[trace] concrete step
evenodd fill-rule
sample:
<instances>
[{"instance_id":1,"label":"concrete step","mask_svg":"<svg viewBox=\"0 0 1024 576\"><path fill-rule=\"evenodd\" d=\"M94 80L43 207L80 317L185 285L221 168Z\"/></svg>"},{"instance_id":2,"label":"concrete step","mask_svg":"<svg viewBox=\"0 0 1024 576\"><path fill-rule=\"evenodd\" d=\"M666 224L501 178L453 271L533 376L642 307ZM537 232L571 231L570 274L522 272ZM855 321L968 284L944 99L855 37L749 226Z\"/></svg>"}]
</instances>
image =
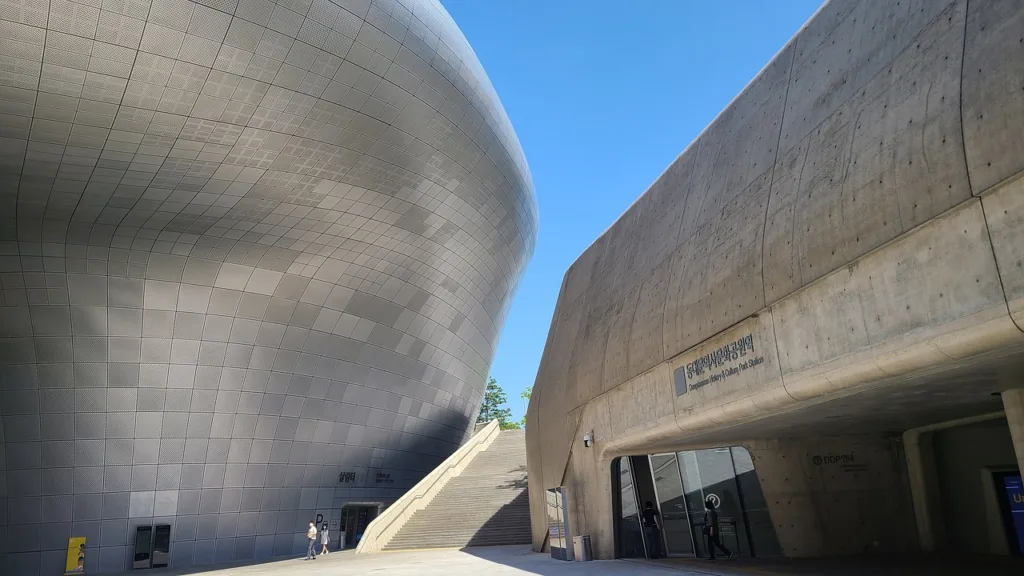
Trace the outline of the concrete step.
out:
<instances>
[{"instance_id":1,"label":"concrete step","mask_svg":"<svg viewBox=\"0 0 1024 576\"><path fill-rule=\"evenodd\" d=\"M476 456L459 476L452 478L424 509L417 511L384 549L393 550L416 548L439 548L473 546L527 544L532 541L527 490L525 435L524 431L502 431L486 450Z\"/></svg>"},{"instance_id":2,"label":"concrete step","mask_svg":"<svg viewBox=\"0 0 1024 576\"><path fill-rule=\"evenodd\" d=\"M384 550L393 550L427 548L448 548L485 545L505 545L528 544L532 541L528 534L527 537L510 537L506 536L495 538L473 538L453 540L454 539L412 541L395 544L389 544Z\"/></svg>"},{"instance_id":3,"label":"concrete step","mask_svg":"<svg viewBox=\"0 0 1024 576\"><path fill-rule=\"evenodd\" d=\"M529 522L529 514L527 512L520 514L469 518L457 521L449 517L440 516L428 517L421 517L406 524L405 528L411 531L421 528L433 530L446 529L479 528L489 523L494 524L510 525L515 522ZM439 522L445 522L440 525Z\"/></svg>"},{"instance_id":4,"label":"concrete step","mask_svg":"<svg viewBox=\"0 0 1024 576\"><path fill-rule=\"evenodd\" d=\"M460 546L472 542L496 542L527 543L531 542L531 535L529 531L524 531L517 533L483 534L464 535L460 536L444 534L430 537L395 539L386 548L395 549L434 546Z\"/></svg>"},{"instance_id":5,"label":"concrete step","mask_svg":"<svg viewBox=\"0 0 1024 576\"><path fill-rule=\"evenodd\" d=\"M477 507L478 509L486 506L496 508L500 507L499 502L503 505L507 505L518 500L529 500L519 494L512 496L504 493L486 492L471 493L465 492L455 496L447 496L443 498L438 497L433 499L428 505L436 503L457 505L464 508L471 506ZM477 498L485 499L487 500L478 500ZM486 501L489 504L481 504Z\"/></svg>"},{"instance_id":6,"label":"concrete step","mask_svg":"<svg viewBox=\"0 0 1024 576\"><path fill-rule=\"evenodd\" d=\"M430 519L425 518L421 521L408 523L403 529L401 533L412 533L418 531L454 530L471 529L479 529L489 524L496 525L500 527L518 526L524 524L529 525L529 514L521 515L512 516L505 516L483 519L467 520L459 522L455 522L448 519L438 517ZM444 519L447 523L438 525L436 522ZM484 524L480 524L480 520L484 520Z\"/></svg>"},{"instance_id":7,"label":"concrete step","mask_svg":"<svg viewBox=\"0 0 1024 576\"><path fill-rule=\"evenodd\" d=\"M478 530L448 531L425 531L397 536L388 545L398 545L408 542L436 539L449 540L464 540L476 537L508 537L513 538L524 537L528 538L532 535L528 523L520 526L499 530Z\"/></svg>"},{"instance_id":8,"label":"concrete step","mask_svg":"<svg viewBox=\"0 0 1024 576\"><path fill-rule=\"evenodd\" d=\"M511 541L530 540L531 534L530 527L526 526L521 529L490 532L440 532L425 534L410 535L403 537L395 537L387 546L392 547L407 547L419 543L428 541L447 542L464 542L476 539L507 539Z\"/></svg>"},{"instance_id":9,"label":"concrete step","mask_svg":"<svg viewBox=\"0 0 1024 576\"><path fill-rule=\"evenodd\" d=\"M481 518L455 523L445 518L424 519L420 521L408 523L400 533L413 533L421 531L431 532L442 530L479 530L489 524L497 524L501 527L507 527L523 525L529 525L529 515L510 518L502 517L501 519Z\"/></svg>"},{"instance_id":10,"label":"concrete step","mask_svg":"<svg viewBox=\"0 0 1024 576\"><path fill-rule=\"evenodd\" d=\"M447 508L453 506L461 508L475 507L479 510L486 509L497 509L503 506L511 505L521 498L517 497L509 497L503 494L489 494L481 493L479 494L469 494L457 498L433 499L428 506L435 505L441 508ZM480 504L487 501L487 505Z\"/></svg>"},{"instance_id":11,"label":"concrete step","mask_svg":"<svg viewBox=\"0 0 1024 576\"><path fill-rule=\"evenodd\" d=\"M504 536L493 538L440 539L436 540L425 540L409 541L396 544L389 544L384 550L399 550L403 549L453 547L463 547L471 545L504 545L529 544L531 541L530 535L526 533L525 537L516 537Z\"/></svg>"},{"instance_id":12,"label":"concrete step","mask_svg":"<svg viewBox=\"0 0 1024 576\"><path fill-rule=\"evenodd\" d=\"M471 519L510 518L529 515L529 508L525 507L516 507L511 509L485 510L459 514L445 513L434 511L427 512L421 511L416 513L410 521L422 519L444 519L449 522L466 521Z\"/></svg>"},{"instance_id":13,"label":"concrete step","mask_svg":"<svg viewBox=\"0 0 1024 576\"><path fill-rule=\"evenodd\" d=\"M516 536L525 535L529 536L531 532L528 523L515 526L511 526L506 528L491 530L467 530L419 531L414 533L404 534L404 530L401 537L397 537L392 540L392 544L398 543L402 541L420 540L437 538L458 539L465 539L477 536Z\"/></svg>"}]
</instances>

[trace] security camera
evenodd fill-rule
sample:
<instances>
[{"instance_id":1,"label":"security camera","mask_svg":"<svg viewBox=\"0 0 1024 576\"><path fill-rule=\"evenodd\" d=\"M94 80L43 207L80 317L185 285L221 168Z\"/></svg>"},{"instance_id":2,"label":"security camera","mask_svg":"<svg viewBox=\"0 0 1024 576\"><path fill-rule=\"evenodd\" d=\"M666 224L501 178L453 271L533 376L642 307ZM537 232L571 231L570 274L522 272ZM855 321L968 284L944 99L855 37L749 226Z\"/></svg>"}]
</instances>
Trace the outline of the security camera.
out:
<instances>
[{"instance_id":1,"label":"security camera","mask_svg":"<svg viewBox=\"0 0 1024 576\"><path fill-rule=\"evenodd\" d=\"M583 438L584 444L587 448L591 447L593 443L593 437L592 433L586 433Z\"/></svg>"}]
</instances>

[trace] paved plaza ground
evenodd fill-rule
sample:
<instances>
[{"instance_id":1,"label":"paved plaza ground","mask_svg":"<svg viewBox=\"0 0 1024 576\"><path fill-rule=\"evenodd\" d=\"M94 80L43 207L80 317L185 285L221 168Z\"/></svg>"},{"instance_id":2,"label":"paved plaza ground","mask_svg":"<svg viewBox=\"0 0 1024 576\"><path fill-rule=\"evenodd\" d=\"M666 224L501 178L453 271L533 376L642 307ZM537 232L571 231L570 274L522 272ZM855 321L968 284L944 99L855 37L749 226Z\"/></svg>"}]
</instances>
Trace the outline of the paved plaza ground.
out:
<instances>
[{"instance_id":1,"label":"paved plaza ground","mask_svg":"<svg viewBox=\"0 0 1024 576\"><path fill-rule=\"evenodd\" d=\"M335 552L314 561L306 561L300 558L240 566L224 567L191 568L187 570L146 570L148 576L175 576L191 574L206 576L344 576L352 575L393 576L575 576L676 576L688 574L677 569L643 565L629 562L615 561L581 563L556 561L546 555L533 553L528 546L495 546L463 549L405 551L355 555L354 551Z\"/></svg>"},{"instance_id":2,"label":"paved plaza ground","mask_svg":"<svg viewBox=\"0 0 1024 576\"><path fill-rule=\"evenodd\" d=\"M462 549L408 551L357 555L352 551L336 552L313 561L305 561L300 558L239 566L146 571L151 576L181 576L192 574L207 576L333 576L363 575L384 576L729 576L998 576L1024 573L1024 566L1019 559L1008 558L879 557L813 560L734 560L712 563L705 560L677 559L654 561L632 560L598 561L586 563L556 561L546 555L533 553L527 546L499 546Z\"/></svg>"},{"instance_id":3,"label":"paved plaza ground","mask_svg":"<svg viewBox=\"0 0 1024 576\"><path fill-rule=\"evenodd\" d=\"M910 554L898 555L887 554L805 559L761 558L745 558L711 563L707 560L674 558L655 561L641 560L626 561L646 565L669 566L679 570L678 574L696 574L720 576L995 576L1024 575L1024 558L989 556L954 556Z\"/></svg>"}]
</instances>

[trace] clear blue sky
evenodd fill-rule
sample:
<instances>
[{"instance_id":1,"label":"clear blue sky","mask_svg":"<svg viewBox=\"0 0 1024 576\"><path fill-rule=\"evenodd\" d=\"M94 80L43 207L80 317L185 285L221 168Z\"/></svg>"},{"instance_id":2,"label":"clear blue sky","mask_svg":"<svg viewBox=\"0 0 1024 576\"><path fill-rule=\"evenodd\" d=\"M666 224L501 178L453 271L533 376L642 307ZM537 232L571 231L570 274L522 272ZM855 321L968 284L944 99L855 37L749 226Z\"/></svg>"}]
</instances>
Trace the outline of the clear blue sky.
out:
<instances>
[{"instance_id":1,"label":"clear blue sky","mask_svg":"<svg viewBox=\"0 0 1024 576\"><path fill-rule=\"evenodd\" d=\"M478 55L516 130L531 170L539 203L540 225L536 251L518 291L505 326L491 372L507 393L514 418L522 416L521 391L534 382L564 271L621 214L784 45L821 4L821 0L639 0L628 2L601 0L441 0Z\"/></svg>"}]
</instances>

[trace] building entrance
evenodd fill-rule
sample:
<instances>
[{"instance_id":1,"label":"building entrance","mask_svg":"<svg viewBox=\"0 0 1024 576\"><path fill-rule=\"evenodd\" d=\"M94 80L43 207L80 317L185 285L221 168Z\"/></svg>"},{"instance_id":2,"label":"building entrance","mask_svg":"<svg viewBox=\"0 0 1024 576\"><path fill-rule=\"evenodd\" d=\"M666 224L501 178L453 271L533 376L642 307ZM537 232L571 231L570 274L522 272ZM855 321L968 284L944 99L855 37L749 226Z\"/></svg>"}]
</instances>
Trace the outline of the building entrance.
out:
<instances>
[{"instance_id":1,"label":"building entrance","mask_svg":"<svg viewBox=\"0 0 1024 576\"><path fill-rule=\"evenodd\" d=\"M742 446L704 450L623 457L613 463L614 501L613 508L617 522L616 553L617 557L650 557L653 552L676 557L708 556L708 550L703 528L706 501L711 501L718 511L720 539L727 548L741 556L780 556L781 552L760 486L749 454ZM656 536L642 528L641 516L644 505L649 500L658 511L661 521L661 529ZM647 542L653 535L658 542Z\"/></svg>"},{"instance_id":2,"label":"building entrance","mask_svg":"<svg viewBox=\"0 0 1024 576\"><path fill-rule=\"evenodd\" d=\"M342 508L342 517L341 528L345 535L344 547L347 549L355 547L359 542L366 528L371 521L377 517L380 507L376 504L370 505L348 505Z\"/></svg>"}]
</instances>

